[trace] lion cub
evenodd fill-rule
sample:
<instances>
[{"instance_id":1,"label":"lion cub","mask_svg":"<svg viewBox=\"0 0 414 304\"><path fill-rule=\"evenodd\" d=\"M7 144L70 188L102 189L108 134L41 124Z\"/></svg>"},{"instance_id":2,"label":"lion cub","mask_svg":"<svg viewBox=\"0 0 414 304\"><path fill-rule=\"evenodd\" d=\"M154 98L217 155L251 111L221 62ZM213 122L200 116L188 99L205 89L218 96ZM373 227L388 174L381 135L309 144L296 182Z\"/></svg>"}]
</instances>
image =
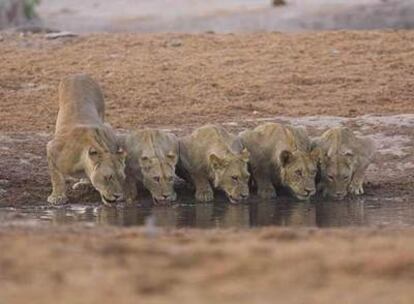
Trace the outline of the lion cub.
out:
<instances>
[{"instance_id":1,"label":"lion cub","mask_svg":"<svg viewBox=\"0 0 414 304\"><path fill-rule=\"evenodd\" d=\"M197 200L201 202L207 202L214 199L214 194L212 186L217 189L223 190L231 203L237 203L245 199L249 196L249 190L248 186L249 176L247 165L249 158L249 153L243 147L240 141L236 136L230 134L220 126L208 125L195 130L191 135L181 138L179 142L180 146L180 155L179 168L184 178L191 181L194 185L196 191L195 195Z\"/></svg>"},{"instance_id":2,"label":"lion cub","mask_svg":"<svg viewBox=\"0 0 414 304\"><path fill-rule=\"evenodd\" d=\"M253 179L257 187L258 195L263 198L272 198L276 197L275 185L287 187L295 197L301 200L306 200L316 193L315 180L320 153L318 149L311 150L311 142L306 132L303 128L297 128L290 126L285 126L275 123L267 123L257 127L252 130L247 130L240 133L240 137L244 146L250 151L250 168Z\"/></svg>"},{"instance_id":3,"label":"lion cub","mask_svg":"<svg viewBox=\"0 0 414 304\"><path fill-rule=\"evenodd\" d=\"M352 131L345 127L337 127L328 130L314 141L314 145L318 146L322 149L323 153L322 161L320 169L320 180L318 183L318 189L322 190L324 196L330 196L337 199L343 199L349 193L359 195L364 193L363 185L365 172L369 165L375 152L374 142L368 138L360 138L355 136Z\"/></svg>"},{"instance_id":4,"label":"lion cub","mask_svg":"<svg viewBox=\"0 0 414 304\"><path fill-rule=\"evenodd\" d=\"M115 202L122 197L123 189L125 161L126 154L119 144L112 128L104 122L104 101L99 85L87 75L78 75L68 77L62 80L59 87L59 108L54 139L47 143L47 157L53 190L47 201L52 204L61 204L67 202L65 177L86 178L100 194L103 203L108 204Z\"/></svg>"},{"instance_id":5,"label":"lion cub","mask_svg":"<svg viewBox=\"0 0 414 304\"><path fill-rule=\"evenodd\" d=\"M126 188L127 203L131 203L137 198L137 183L141 184L151 193L154 203L158 204L175 201L177 197L176 193L174 189L175 171L176 165L178 161L178 141L175 135L159 130L146 129L134 131L125 137L125 147L128 152L126 172L127 175Z\"/></svg>"}]
</instances>

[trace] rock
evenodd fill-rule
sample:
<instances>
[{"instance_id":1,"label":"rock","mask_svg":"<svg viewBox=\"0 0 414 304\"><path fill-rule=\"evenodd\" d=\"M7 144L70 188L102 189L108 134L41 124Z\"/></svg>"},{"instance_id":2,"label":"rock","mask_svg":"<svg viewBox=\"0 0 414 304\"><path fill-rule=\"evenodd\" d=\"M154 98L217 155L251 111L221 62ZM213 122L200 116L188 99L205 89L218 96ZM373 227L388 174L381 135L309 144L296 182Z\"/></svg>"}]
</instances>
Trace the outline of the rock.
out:
<instances>
[{"instance_id":1,"label":"rock","mask_svg":"<svg viewBox=\"0 0 414 304\"><path fill-rule=\"evenodd\" d=\"M172 47L179 47L183 45L181 44L183 44L181 40L177 39L174 39L170 41L167 44L167 46Z\"/></svg>"},{"instance_id":2,"label":"rock","mask_svg":"<svg viewBox=\"0 0 414 304\"><path fill-rule=\"evenodd\" d=\"M45 38L48 39L52 40L53 39L65 38L72 37L77 37L78 35L74 33L66 31L62 31L62 32L53 33L49 33L45 35Z\"/></svg>"},{"instance_id":3,"label":"rock","mask_svg":"<svg viewBox=\"0 0 414 304\"><path fill-rule=\"evenodd\" d=\"M272 5L275 6L281 6L286 5L286 1L284 0L272 0Z\"/></svg>"},{"instance_id":4,"label":"rock","mask_svg":"<svg viewBox=\"0 0 414 304\"><path fill-rule=\"evenodd\" d=\"M10 181L9 183L9 180L5 179L0 179L0 186L5 186L9 185Z\"/></svg>"}]
</instances>

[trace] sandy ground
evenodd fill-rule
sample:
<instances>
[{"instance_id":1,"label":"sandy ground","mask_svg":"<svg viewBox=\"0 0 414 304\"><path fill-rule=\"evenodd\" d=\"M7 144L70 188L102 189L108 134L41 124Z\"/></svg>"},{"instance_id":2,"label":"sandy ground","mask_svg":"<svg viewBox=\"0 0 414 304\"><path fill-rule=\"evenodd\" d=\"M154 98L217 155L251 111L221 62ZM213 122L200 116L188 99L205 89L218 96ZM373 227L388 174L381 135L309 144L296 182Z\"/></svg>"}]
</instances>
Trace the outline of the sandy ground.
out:
<instances>
[{"instance_id":1,"label":"sandy ground","mask_svg":"<svg viewBox=\"0 0 414 304\"><path fill-rule=\"evenodd\" d=\"M346 303L411 304L414 298L413 288L414 252L414 231L351 229L343 230L285 229L260 229L247 231L229 230L181 230L150 232L144 229L126 229L104 228L100 229L49 227L40 228L8 227L7 232L0 230L0 267L0 298L3 303L89 303L288 303Z\"/></svg>"},{"instance_id":2,"label":"sandy ground","mask_svg":"<svg viewBox=\"0 0 414 304\"><path fill-rule=\"evenodd\" d=\"M196 0L129 0L113 1L105 0L101 1L91 0L42 0L38 11L44 25L50 27L78 32L95 32L99 31L116 32L204 32L209 31L222 32L283 31L345 29L414 28L414 3L410 0L286 0L287 5L275 7L271 6L271 0L210 0L206 1Z\"/></svg>"},{"instance_id":3,"label":"sandy ground","mask_svg":"<svg viewBox=\"0 0 414 304\"><path fill-rule=\"evenodd\" d=\"M20 35L2 32L0 47L0 202L2 206L44 202L50 188L45 159L45 144L52 135L57 109L56 99L58 81L67 74L88 72L102 84L107 103L107 120L118 129L151 126L173 129L179 135L207 122L222 122L233 131L259 123L258 119L276 116L289 122L307 125L314 136L332 124L343 123L361 133L373 136L381 150L369 172L368 196L413 198L413 118L414 110L412 82L413 78L414 50L411 43L414 33L409 31L386 32L334 32L302 34L233 34L229 35L129 34L99 34L59 40L47 40L41 35ZM42 226L16 222L12 225L0 224L0 303L137 303L175 303L262 303L267 302L304 303L413 303L414 234L412 230L368 229L322 230L269 228L256 230L164 230ZM89 193L70 193L72 199L93 200L97 197Z\"/></svg>"},{"instance_id":4,"label":"sandy ground","mask_svg":"<svg viewBox=\"0 0 414 304\"><path fill-rule=\"evenodd\" d=\"M91 74L102 86L106 96L108 120L114 127L127 129L144 125L172 127L179 125L197 125L209 122L221 122L254 117L319 115L354 116L372 113L379 114L414 113L412 78L413 80L414 50L410 41L414 40L414 31L399 31L394 32L339 32L296 34L271 33L267 34L190 35L178 34L109 34L91 35L65 40L46 40L42 35L22 36L4 33L0 47L2 67L0 71L0 97L2 101L2 110L0 114L0 131L35 131L52 132L57 111L57 87L61 78L73 73L85 72Z\"/></svg>"}]
</instances>

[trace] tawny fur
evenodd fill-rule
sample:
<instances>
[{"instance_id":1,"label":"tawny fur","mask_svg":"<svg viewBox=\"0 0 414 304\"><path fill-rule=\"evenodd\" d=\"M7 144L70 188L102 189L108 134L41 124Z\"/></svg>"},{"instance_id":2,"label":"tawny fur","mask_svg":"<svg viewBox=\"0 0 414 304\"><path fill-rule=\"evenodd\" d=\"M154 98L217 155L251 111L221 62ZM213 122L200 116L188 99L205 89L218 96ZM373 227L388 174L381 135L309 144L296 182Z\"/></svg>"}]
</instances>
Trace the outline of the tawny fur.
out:
<instances>
[{"instance_id":1,"label":"tawny fur","mask_svg":"<svg viewBox=\"0 0 414 304\"><path fill-rule=\"evenodd\" d=\"M324 195L339 199L343 199L348 193L358 195L364 194L364 190L363 186L366 170L371 162L375 152L375 147L373 141L366 137L356 137L351 130L345 127L337 127L328 130L314 141L314 145L320 147L323 152L322 162L320 168L320 180L317 187L322 191Z\"/></svg>"},{"instance_id":2,"label":"tawny fur","mask_svg":"<svg viewBox=\"0 0 414 304\"><path fill-rule=\"evenodd\" d=\"M180 155L179 168L184 178L192 182L195 187L195 195L197 200L201 202L207 202L214 199L214 193L213 188L224 191L231 203L236 203L247 198L249 194L248 182L249 176L247 165L249 156L247 150L244 149L239 139L235 136L227 132L224 128L213 125L208 125L195 130L191 135L184 137L179 140L180 146Z\"/></svg>"},{"instance_id":3,"label":"tawny fur","mask_svg":"<svg viewBox=\"0 0 414 304\"><path fill-rule=\"evenodd\" d=\"M263 198L271 198L276 197L276 192L275 187L284 186L290 189L293 195L300 199L307 199L316 192L315 179L320 154L318 149L312 150L310 140L305 129L273 123L267 123L257 127L252 130L247 130L239 134L243 144L248 150L250 154L250 168L254 182L256 185L259 196Z\"/></svg>"},{"instance_id":4,"label":"tawny fur","mask_svg":"<svg viewBox=\"0 0 414 304\"><path fill-rule=\"evenodd\" d=\"M119 145L113 130L109 125L104 123L105 110L103 97L100 88L96 82L86 75L74 75L62 80L59 87L59 108L54 139L47 144L47 154L49 170L53 189L51 194L48 198L48 202L52 204L61 204L67 202L65 179L69 177L82 178L81 183L91 182L95 189L99 191L103 202L106 203L113 202L122 197L122 186L125 176L124 172L125 162L125 153Z\"/></svg>"},{"instance_id":5,"label":"tawny fur","mask_svg":"<svg viewBox=\"0 0 414 304\"><path fill-rule=\"evenodd\" d=\"M145 187L151 194L155 203L171 202L176 200L177 196L174 189L175 171L179 155L177 137L173 134L159 130L147 129L133 131L125 137L125 147L128 152L126 170L127 179L126 180L126 190L127 202L131 203L137 200L137 184Z\"/></svg>"}]
</instances>

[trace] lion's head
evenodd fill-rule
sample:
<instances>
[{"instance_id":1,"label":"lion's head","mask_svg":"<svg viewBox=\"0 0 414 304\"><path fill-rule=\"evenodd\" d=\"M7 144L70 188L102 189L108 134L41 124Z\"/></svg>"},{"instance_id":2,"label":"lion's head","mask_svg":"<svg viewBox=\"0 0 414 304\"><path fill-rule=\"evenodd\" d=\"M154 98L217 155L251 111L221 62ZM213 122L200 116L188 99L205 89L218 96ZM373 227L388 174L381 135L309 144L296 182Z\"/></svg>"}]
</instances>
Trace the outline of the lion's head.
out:
<instances>
[{"instance_id":1,"label":"lion's head","mask_svg":"<svg viewBox=\"0 0 414 304\"><path fill-rule=\"evenodd\" d=\"M177 199L177 195L174 189L175 169L178 159L178 155L173 151L169 152L162 158L154 157L143 155L139 158L139 163L143 177L143 183L146 189L150 190L150 192L155 203L172 202Z\"/></svg>"},{"instance_id":2,"label":"lion's head","mask_svg":"<svg viewBox=\"0 0 414 304\"><path fill-rule=\"evenodd\" d=\"M347 194L349 186L351 182L354 169L354 159L352 151L348 150L334 154L329 152L324 155L324 159L321 165L321 181L324 186L323 191L323 196L329 196L336 199L343 199Z\"/></svg>"},{"instance_id":3,"label":"lion's head","mask_svg":"<svg viewBox=\"0 0 414 304\"><path fill-rule=\"evenodd\" d=\"M310 152L305 152L297 150L292 152L287 150L282 151L279 155L278 160L279 158L281 183L290 190L295 197L300 200L306 200L316 193L315 179L317 172L317 167L321 152L319 148L315 148Z\"/></svg>"},{"instance_id":4,"label":"lion's head","mask_svg":"<svg viewBox=\"0 0 414 304\"><path fill-rule=\"evenodd\" d=\"M92 136L89 137L89 142L83 160L83 166L88 177L95 189L100 193L103 204L111 204L123 198L123 187L125 179L125 165L126 153L123 148L119 146L113 134L108 134L108 131L97 129L92 131ZM90 136L91 132L87 132Z\"/></svg>"},{"instance_id":5,"label":"lion's head","mask_svg":"<svg viewBox=\"0 0 414 304\"><path fill-rule=\"evenodd\" d=\"M248 198L249 194L249 186L248 186L250 174L249 174L247 165L249 160L249 152L245 149L238 155L228 155L224 157L220 157L215 154L210 154L208 160L214 176L214 187L224 191L231 203L237 203Z\"/></svg>"}]
</instances>

